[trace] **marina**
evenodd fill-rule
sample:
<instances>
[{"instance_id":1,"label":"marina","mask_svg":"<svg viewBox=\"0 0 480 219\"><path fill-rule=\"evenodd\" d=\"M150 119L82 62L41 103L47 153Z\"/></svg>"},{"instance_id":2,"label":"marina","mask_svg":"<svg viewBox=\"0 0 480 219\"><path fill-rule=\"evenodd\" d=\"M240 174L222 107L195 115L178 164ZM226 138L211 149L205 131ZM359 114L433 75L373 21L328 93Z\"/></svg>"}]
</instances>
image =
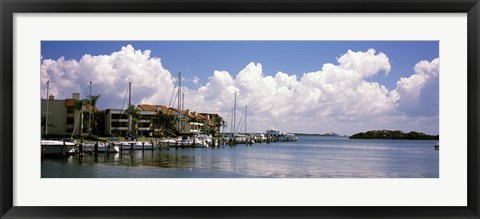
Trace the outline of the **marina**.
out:
<instances>
[{"instance_id":1,"label":"marina","mask_svg":"<svg viewBox=\"0 0 480 219\"><path fill-rule=\"evenodd\" d=\"M251 145L257 143L291 142L299 140L294 134L289 134L281 132L278 130L268 130L265 135L260 133L244 134L234 133L236 134L227 133L218 138L215 138L210 135L201 134L172 138L149 139L148 141L118 141L84 142L81 139L79 143L75 140L71 139L55 140L41 140L42 153L42 157L47 156L52 156L63 157L73 155L83 155L83 153L118 153L123 151L146 150L152 150L166 148L212 148L228 146L235 146L238 144Z\"/></svg>"},{"instance_id":2,"label":"marina","mask_svg":"<svg viewBox=\"0 0 480 219\"><path fill-rule=\"evenodd\" d=\"M309 136L297 136L300 140L293 142L257 143L252 145L240 144L206 148L185 148L165 147L152 150L124 150L118 153L87 153L83 156L74 155L62 157L46 157L42 159L42 178L257 178L261 177L272 178L437 178L439 174L439 151L431 149L435 142L427 140L354 140L343 137Z\"/></svg>"}]
</instances>

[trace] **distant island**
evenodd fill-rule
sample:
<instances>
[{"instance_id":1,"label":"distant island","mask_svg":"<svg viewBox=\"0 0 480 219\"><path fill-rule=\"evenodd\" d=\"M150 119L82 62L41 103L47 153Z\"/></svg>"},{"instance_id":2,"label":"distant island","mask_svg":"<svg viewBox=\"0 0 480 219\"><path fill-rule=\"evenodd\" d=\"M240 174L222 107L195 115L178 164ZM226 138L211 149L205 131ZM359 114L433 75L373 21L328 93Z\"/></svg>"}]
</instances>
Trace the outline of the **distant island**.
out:
<instances>
[{"instance_id":1,"label":"distant island","mask_svg":"<svg viewBox=\"0 0 480 219\"><path fill-rule=\"evenodd\" d=\"M390 130L374 130L372 131L362 132L354 134L349 137L351 139L394 139L415 140L439 140L439 135L429 135L419 132L412 131L407 133L397 130L394 131Z\"/></svg>"},{"instance_id":2,"label":"distant island","mask_svg":"<svg viewBox=\"0 0 480 219\"><path fill-rule=\"evenodd\" d=\"M327 133L319 134L303 133L293 133L296 135L313 136L340 136L340 135L334 132L329 132Z\"/></svg>"}]
</instances>

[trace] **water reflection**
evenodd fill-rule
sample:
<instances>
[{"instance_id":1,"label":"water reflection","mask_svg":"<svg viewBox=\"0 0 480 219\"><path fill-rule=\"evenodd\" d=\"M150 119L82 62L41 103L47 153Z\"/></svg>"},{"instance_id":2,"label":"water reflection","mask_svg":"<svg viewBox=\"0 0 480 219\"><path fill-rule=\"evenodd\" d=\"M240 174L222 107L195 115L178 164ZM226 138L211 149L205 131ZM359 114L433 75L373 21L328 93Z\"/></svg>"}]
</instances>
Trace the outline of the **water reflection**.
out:
<instances>
[{"instance_id":1,"label":"water reflection","mask_svg":"<svg viewBox=\"0 0 480 219\"><path fill-rule=\"evenodd\" d=\"M170 149L138 151L126 151L114 154L87 154L83 157L73 156L63 159L46 158L42 160L42 177L140 177L144 178L159 177L171 177L175 178L186 177L199 177L204 178L219 177L223 178L244 177L266 177L297 178L314 177L318 178L329 177L375 177L379 178L390 177L438 177L438 163L439 151L434 150L429 141L358 141L346 139L322 139L316 138L307 138L294 143L258 144L252 146L238 145L234 147L196 149Z\"/></svg>"}]
</instances>

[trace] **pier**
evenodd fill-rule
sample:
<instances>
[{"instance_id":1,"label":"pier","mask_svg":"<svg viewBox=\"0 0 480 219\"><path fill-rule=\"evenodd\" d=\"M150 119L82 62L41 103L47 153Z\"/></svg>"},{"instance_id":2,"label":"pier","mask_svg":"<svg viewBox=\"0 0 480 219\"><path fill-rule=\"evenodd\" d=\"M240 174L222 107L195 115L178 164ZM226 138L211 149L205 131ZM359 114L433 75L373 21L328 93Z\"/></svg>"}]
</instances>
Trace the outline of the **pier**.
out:
<instances>
[{"instance_id":1,"label":"pier","mask_svg":"<svg viewBox=\"0 0 480 219\"><path fill-rule=\"evenodd\" d=\"M292 134L281 133L277 130L269 130L266 134L260 133L223 133L221 136L213 137L209 135L190 135L173 138L153 138L136 141L84 141L82 137L78 142L52 140L41 140L41 156L65 157L72 156L84 156L85 154L114 153L122 153L125 151L134 151L157 150L175 148L175 149L192 148L219 148L229 146L234 147L238 145L245 145L250 146L256 144L268 144L276 142L288 142L299 140Z\"/></svg>"}]
</instances>

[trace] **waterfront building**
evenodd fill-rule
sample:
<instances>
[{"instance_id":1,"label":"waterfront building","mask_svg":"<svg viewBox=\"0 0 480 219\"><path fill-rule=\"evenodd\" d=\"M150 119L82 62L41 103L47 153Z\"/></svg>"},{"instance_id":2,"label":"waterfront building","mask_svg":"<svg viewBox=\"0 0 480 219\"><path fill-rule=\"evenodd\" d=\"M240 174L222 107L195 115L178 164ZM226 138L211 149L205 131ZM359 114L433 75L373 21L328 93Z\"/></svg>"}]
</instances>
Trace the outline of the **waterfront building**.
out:
<instances>
[{"instance_id":1,"label":"waterfront building","mask_svg":"<svg viewBox=\"0 0 480 219\"><path fill-rule=\"evenodd\" d=\"M180 110L175 108L162 105L142 104L137 106L138 113L142 114L143 121L141 127L145 134L142 135L146 136L157 135L161 131L161 127L155 127L154 120L155 116L160 112L164 115L172 117L175 122L175 126L180 133L191 133L195 134L204 133L209 133L213 130L218 133L221 127L216 125L215 121L219 116L218 114L200 113L195 112L197 111L184 110ZM139 130L140 132L140 125Z\"/></svg>"},{"instance_id":2,"label":"waterfront building","mask_svg":"<svg viewBox=\"0 0 480 219\"><path fill-rule=\"evenodd\" d=\"M168 115L168 107L160 105L142 104L141 104L137 106L137 107L139 119L138 126L138 134L142 136L147 136L152 137L157 134L161 131L160 127L156 127L155 124L155 118L160 111L166 115Z\"/></svg>"},{"instance_id":3,"label":"waterfront building","mask_svg":"<svg viewBox=\"0 0 480 219\"><path fill-rule=\"evenodd\" d=\"M220 127L215 122L219 114L199 113L188 110L181 110L163 105L139 104L136 108L135 121L132 128L132 133L138 136L146 136L150 137L159 136L162 131L162 125L158 124L159 113L169 117L176 123L174 125L179 133L197 134L204 133L219 133ZM48 135L66 136L73 133L78 137L84 133L88 133L87 127L83 127L90 111L90 105L86 100L81 108L80 93L73 93L71 98L62 100L58 100L51 96L49 97L48 118L49 120ZM117 136L128 136L128 131L129 119L125 109L105 109L102 114L96 117L98 125L95 134ZM43 121L45 118L47 100L42 99L41 108ZM95 106L92 112L101 112ZM42 124L42 134L44 134L45 129Z\"/></svg>"},{"instance_id":4,"label":"waterfront building","mask_svg":"<svg viewBox=\"0 0 480 219\"><path fill-rule=\"evenodd\" d=\"M64 136L73 134L79 137L83 132L84 115L80 112L89 112L90 108L90 103L84 103L83 108L83 111L81 103L79 105L80 97L80 93L73 93L72 98L64 99L57 99L51 94L48 99L41 99L41 115L43 120L47 113L47 101L48 103L48 124L47 133L45 133L44 122L42 121L42 134L49 136ZM94 112L98 112L96 106L93 110Z\"/></svg>"},{"instance_id":5,"label":"waterfront building","mask_svg":"<svg viewBox=\"0 0 480 219\"><path fill-rule=\"evenodd\" d=\"M106 109L105 112L105 129L104 133L108 135L121 136L126 136L128 131L128 116L125 112L125 110L119 109Z\"/></svg>"},{"instance_id":6,"label":"waterfront building","mask_svg":"<svg viewBox=\"0 0 480 219\"><path fill-rule=\"evenodd\" d=\"M204 132L207 133L212 133L212 132L216 133L220 133L220 128L222 124L217 124L217 120L221 117L217 114L204 113L200 113L198 114L204 117L203 124L204 122Z\"/></svg>"}]
</instances>

